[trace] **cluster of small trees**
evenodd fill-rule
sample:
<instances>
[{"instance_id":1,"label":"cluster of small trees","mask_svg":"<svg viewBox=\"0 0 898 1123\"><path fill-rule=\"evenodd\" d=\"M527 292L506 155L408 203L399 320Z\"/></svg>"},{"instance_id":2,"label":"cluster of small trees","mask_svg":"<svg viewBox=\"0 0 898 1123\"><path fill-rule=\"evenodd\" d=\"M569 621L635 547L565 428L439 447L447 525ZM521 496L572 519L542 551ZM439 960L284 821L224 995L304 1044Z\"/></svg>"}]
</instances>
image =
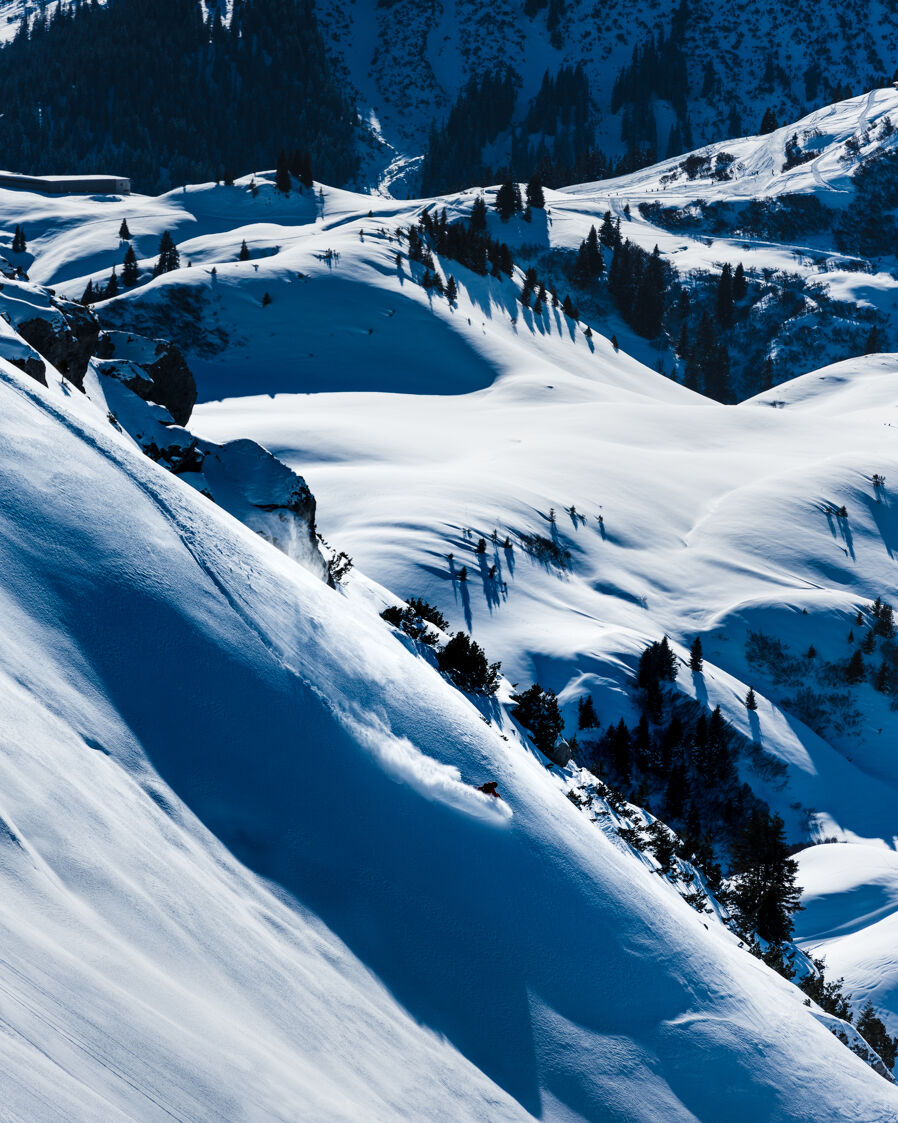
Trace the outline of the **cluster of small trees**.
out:
<instances>
[{"instance_id":1,"label":"cluster of small trees","mask_svg":"<svg viewBox=\"0 0 898 1123\"><path fill-rule=\"evenodd\" d=\"M677 678L678 660L665 637L649 645L640 655L633 698L641 717L634 729L621 720L602 730L590 699L582 699L578 715L584 749L591 754L592 772L626 792L635 803L650 809L679 833L682 856L702 869L712 890L723 894L742 929L776 942L788 938L797 896L782 824L738 777L737 766L741 739L725 720L718 706L710 714L697 703L673 696L668 688ZM690 667L699 674L704 666L699 639L691 646ZM724 885L723 868L727 867L728 879ZM598 734L586 735L598 726Z\"/></svg>"},{"instance_id":2,"label":"cluster of small trees","mask_svg":"<svg viewBox=\"0 0 898 1123\"><path fill-rule=\"evenodd\" d=\"M495 694L499 686L500 662L490 663L481 647L464 632L456 632L443 648L437 652L437 666L460 689L468 693L491 695Z\"/></svg>"},{"instance_id":3,"label":"cluster of small trees","mask_svg":"<svg viewBox=\"0 0 898 1123\"><path fill-rule=\"evenodd\" d=\"M388 606L381 614L382 618L411 638L428 646L434 646L438 638L432 627L447 633L449 625L442 613L434 606L420 598L410 597L405 605Z\"/></svg>"},{"instance_id":4,"label":"cluster of small trees","mask_svg":"<svg viewBox=\"0 0 898 1123\"><path fill-rule=\"evenodd\" d=\"M130 242L131 236L126 219L123 219L119 232L120 241L128 241L122 264L121 282L129 289L138 283L140 274L138 260L133 246ZM180 268L180 255L169 231L165 230L160 240L159 255L153 270L154 277ZM92 278L88 282L81 299L81 303L87 305L116 296L120 290L118 276L114 267L106 283L95 285Z\"/></svg>"},{"instance_id":5,"label":"cluster of small trees","mask_svg":"<svg viewBox=\"0 0 898 1123\"><path fill-rule=\"evenodd\" d=\"M514 78L509 70L502 70L469 79L443 124L431 126L421 171L421 189L424 196L456 191L488 180L488 173L482 161L483 147L497 138L510 124L515 103L516 89Z\"/></svg>"},{"instance_id":6,"label":"cluster of small trees","mask_svg":"<svg viewBox=\"0 0 898 1123\"><path fill-rule=\"evenodd\" d=\"M428 270L437 271L433 253L450 258L480 275L510 276L514 267L512 252L506 244L490 238L486 233L486 211L483 196L477 196L468 222L449 222L445 208L437 215L425 209L418 225L410 228L408 234L408 260L423 263Z\"/></svg>"},{"instance_id":7,"label":"cluster of small trees","mask_svg":"<svg viewBox=\"0 0 898 1123\"><path fill-rule=\"evenodd\" d=\"M314 180L310 153L306 151L295 150L289 155L282 147L277 158L275 183L277 190L288 196L292 190L294 177L304 188L311 189L314 185Z\"/></svg>"},{"instance_id":8,"label":"cluster of small trees","mask_svg":"<svg viewBox=\"0 0 898 1123\"><path fill-rule=\"evenodd\" d=\"M550 689L545 689L538 684L533 684L525 691L512 695L513 706L512 715L528 732L535 746L546 755L551 755L563 731L563 722L555 692Z\"/></svg>"},{"instance_id":9,"label":"cluster of small trees","mask_svg":"<svg viewBox=\"0 0 898 1123\"><path fill-rule=\"evenodd\" d=\"M526 221L531 221L531 213L533 209L545 209L545 200L542 186L538 177L532 176L526 186L526 205L522 196L519 184L509 178L504 181L497 190L494 202L495 208L501 220L506 223L516 214L521 214Z\"/></svg>"},{"instance_id":10,"label":"cluster of small trees","mask_svg":"<svg viewBox=\"0 0 898 1123\"><path fill-rule=\"evenodd\" d=\"M677 274L661 256L657 246L651 254L621 236L620 220L613 220L610 212L606 212L599 231L593 226L581 244L568 270L572 281L586 291L594 290L599 282L606 278L608 292L625 321L645 338L657 338L663 329L669 294ZM606 271L603 249L613 256Z\"/></svg>"}]
</instances>

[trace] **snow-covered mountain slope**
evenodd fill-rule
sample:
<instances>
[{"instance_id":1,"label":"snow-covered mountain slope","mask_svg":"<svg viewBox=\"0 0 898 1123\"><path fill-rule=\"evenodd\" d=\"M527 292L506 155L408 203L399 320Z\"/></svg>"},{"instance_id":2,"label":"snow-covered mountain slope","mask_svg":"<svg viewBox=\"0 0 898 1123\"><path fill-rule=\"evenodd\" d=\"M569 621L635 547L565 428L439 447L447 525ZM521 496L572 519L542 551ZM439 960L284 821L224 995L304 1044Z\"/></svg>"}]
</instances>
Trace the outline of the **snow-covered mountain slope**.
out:
<instances>
[{"instance_id":1,"label":"snow-covered mountain slope","mask_svg":"<svg viewBox=\"0 0 898 1123\"><path fill-rule=\"evenodd\" d=\"M809 848L799 856L804 910L797 918L799 941L819 955L823 953L833 977L845 976L853 993L855 1007L860 1010L868 999L881 1008L893 1010L898 1006L898 968L895 951L898 944L898 862L894 845L830 844Z\"/></svg>"},{"instance_id":2,"label":"snow-covered mountain slope","mask_svg":"<svg viewBox=\"0 0 898 1123\"><path fill-rule=\"evenodd\" d=\"M708 157L709 167L696 169L691 177L683 166L686 158L681 155L615 180L614 193L627 198L646 198L663 190L665 205L682 205L696 199L731 200L828 191L831 195L845 194L859 165L874 152L898 148L898 127L879 138L883 123L898 116L898 91L889 86L823 108L767 134L710 143L695 154ZM811 158L788 168L787 142L795 135L803 154ZM720 154L728 154L734 158L726 163L725 174L714 174ZM581 196L593 193L588 184L567 189L567 193Z\"/></svg>"},{"instance_id":3,"label":"snow-covered mountain slope","mask_svg":"<svg viewBox=\"0 0 898 1123\"><path fill-rule=\"evenodd\" d=\"M0 361L3 594L0 657L4 953L0 960L0 1002L8 1032L0 1055L5 1110L20 1119L176 1118L541 1118L711 1119L722 1107L735 1119L898 1118L896 1093L816 1021L796 990L742 951L729 934L700 920L667 885L592 825L495 708L489 719L397 641L362 598L329 589L139 453L85 398L37 383ZM473 788L489 776L499 784L499 802Z\"/></svg>"},{"instance_id":4,"label":"snow-covered mountain slope","mask_svg":"<svg viewBox=\"0 0 898 1123\"><path fill-rule=\"evenodd\" d=\"M767 982L799 1020L786 1023L750 981L769 972L683 907L675 892L604 840L598 850L592 827L495 710L492 729L422 660L405 654L375 613L396 594L425 596L502 662L510 679L558 689L571 730L579 696L592 694L603 724L631 714L632 666L645 643L667 632L682 653L697 633L705 643L705 674L679 670L679 690L723 711L758 749L745 763L745 778L786 818L791 840L849 839L808 858L808 901L827 897L812 863L895 839L895 714L870 681L838 686L858 611L877 596L894 597L895 356L872 355L811 373L733 408L712 403L615 348L606 335L632 342L613 315L579 324L556 308L522 309L515 280L479 277L443 259L461 287L454 305L427 289L400 236L423 206L327 189L281 197L266 174L231 186L198 185L158 198L49 198L0 191L4 227L26 226L28 253L7 259L72 298L123 261L118 229L126 217L144 276L139 287L96 306L105 326L176 338L197 378L201 404L189 424L210 440L254 437L304 475L318 498L321 531L363 571L335 595L145 460L107 424L102 375L62 403L52 369L47 399L93 433L99 408L102 462L115 461L102 515L74 487L96 467L59 474L56 429L33 453L22 436L6 465L32 455L63 485L66 536L48 526L67 584L21 579L29 611L55 613L32 647L54 650L70 633L86 664L80 696L97 696L113 742L129 745L128 770L154 768L167 806L188 806L201 849L213 835L256 873L273 880L343 943L340 973L355 979L367 969L389 993L382 1036L329 1049L328 1078L341 1084L340 1053L390 1056L389 1034L411 1033L416 1089L449 1116L632 1114L633 1089L649 1069L658 1079L640 1099L645 1118L714 1117L718 1084L698 1089L696 1034L707 1036L710 1062L738 1093L745 1118L839 1117L891 1118L885 1082L867 1100L839 1082L866 1079L841 1058L821 1109L813 1064L831 1065L827 1048L804 1050L806 1014L793 987ZM663 185L645 177L550 193L547 213L489 227L520 253L574 249L610 203L635 241L661 245L685 269L712 268L730 255L756 270L794 260L794 247L667 233L634 206ZM850 869L800 934L809 948L837 952L837 926L854 925L835 966L859 994L873 993L896 1031L895 963L865 952L882 944ZM254 1006L276 1055L289 1057L321 1012L276 1026ZM181 269L148 279L164 229L179 243ZM115 592L102 616L88 618L81 596L108 583ZM845 103L829 136L843 151L859 106ZM510 819L472 788L489 777L498 781ZM882 271L838 281L889 293L892 279ZM866 118L880 120L897 99L889 92L866 100ZM782 1036L795 1046L770 1060L759 1067L755 1052ZM472 192L438 201L454 217L470 213ZM396 1115L395 1087L384 1076L381 1115ZM744 142L747 163L784 141ZM224 919L213 911L197 940L205 946ZM49 480L27 459L24 474L52 496ZM285 987L285 1009L303 1005L296 979ZM272 1074L272 1103L295 1095ZM9 374L33 404L45 392ZM321 1114L359 1113L354 1086L347 1104ZM760 697L756 714L741 704L751 683ZM760 1102L758 1086L778 1089L780 1103ZM802 267L822 275L829 250ZM582 962L609 966L584 982ZM132 477L151 495L136 503ZM452 1101L458 1079L472 1098Z\"/></svg>"}]
</instances>

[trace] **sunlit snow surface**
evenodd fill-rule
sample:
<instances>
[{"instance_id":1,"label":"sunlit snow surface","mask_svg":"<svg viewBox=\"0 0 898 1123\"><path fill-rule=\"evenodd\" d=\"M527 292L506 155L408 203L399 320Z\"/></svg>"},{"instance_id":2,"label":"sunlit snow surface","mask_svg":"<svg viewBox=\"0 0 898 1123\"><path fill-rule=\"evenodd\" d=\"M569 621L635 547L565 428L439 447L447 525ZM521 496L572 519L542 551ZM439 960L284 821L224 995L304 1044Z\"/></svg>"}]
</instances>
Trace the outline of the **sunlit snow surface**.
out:
<instances>
[{"instance_id":1,"label":"sunlit snow surface","mask_svg":"<svg viewBox=\"0 0 898 1123\"><path fill-rule=\"evenodd\" d=\"M648 638L706 636L706 674L680 673L680 687L715 705L790 767L783 790L755 782L796 828L811 808L821 832L853 840L802 855L808 905L800 933L893 1013L898 964L885 932L893 889L896 810L895 720L883 699L865 686L863 727L849 740L817 737L762 695L756 718L740 705L753 674L744 658L746 632L763 628L836 659L858 605L893 590L897 531L890 491L874 496L872 472L894 479L898 358L878 355L817 371L738 407L721 407L686 391L549 308L540 322L514 302L518 286L464 275L457 308L427 294L396 261L395 234L422 206L330 190L282 199L260 174L259 192L206 185L151 199L52 199L0 191L3 224L27 228L31 277L74 297L122 259L117 229L125 216L147 264L165 228L178 240L183 267L116 302L142 328L183 341L204 399L191 424L211 438L255 437L301 472L318 498L321 531L357 562L346 589L333 592L146 458L108 424L103 405L53 381L49 391L0 363L0 790L3 947L0 959L0 1061L5 1109L21 1118L336 1118L898 1119L898 1094L813 1020L801 997L592 825L498 711L478 712L376 617L391 591L428 597L504 664L510 681L556 687L570 713L589 690L604 722L626 711L627 669ZM528 234L576 246L618 185L550 195L550 222ZM571 563L562 574L501 543L522 532L557 535ZM693 243L684 252L710 264L727 248ZM499 583L482 570L473 546L482 534ZM848 532L825 513L844 502ZM468 209L471 195L446 200L453 214ZM501 804L475 790L496 779ZM633 219L647 243L662 233ZM245 238L255 260L235 260Z\"/></svg>"}]
</instances>

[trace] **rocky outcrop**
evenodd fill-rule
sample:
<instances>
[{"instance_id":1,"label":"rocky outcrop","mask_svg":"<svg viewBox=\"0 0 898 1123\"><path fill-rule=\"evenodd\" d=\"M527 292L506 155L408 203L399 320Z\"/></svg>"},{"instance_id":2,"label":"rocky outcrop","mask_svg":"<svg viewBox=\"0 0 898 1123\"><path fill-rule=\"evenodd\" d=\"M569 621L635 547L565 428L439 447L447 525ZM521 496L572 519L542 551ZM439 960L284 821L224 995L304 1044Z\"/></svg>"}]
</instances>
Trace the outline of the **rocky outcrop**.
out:
<instances>
[{"instance_id":1,"label":"rocky outcrop","mask_svg":"<svg viewBox=\"0 0 898 1123\"><path fill-rule=\"evenodd\" d=\"M17 320L15 327L19 335L60 372L65 378L79 389L83 390L84 377L97 345L100 329L95 316L80 305L51 298L45 309L31 307L38 314Z\"/></svg>"},{"instance_id":2,"label":"rocky outcrop","mask_svg":"<svg viewBox=\"0 0 898 1123\"><path fill-rule=\"evenodd\" d=\"M26 358L21 358L13 357L8 360L19 369L43 385L47 387L46 370L46 364L41 360L33 355Z\"/></svg>"},{"instance_id":3,"label":"rocky outcrop","mask_svg":"<svg viewBox=\"0 0 898 1123\"><path fill-rule=\"evenodd\" d=\"M149 339L126 332L110 331L101 336L97 350L98 359L107 360L98 366L102 374L116 378L145 401L164 406L178 425L187 425L197 396L195 379L179 348L164 339Z\"/></svg>"}]
</instances>

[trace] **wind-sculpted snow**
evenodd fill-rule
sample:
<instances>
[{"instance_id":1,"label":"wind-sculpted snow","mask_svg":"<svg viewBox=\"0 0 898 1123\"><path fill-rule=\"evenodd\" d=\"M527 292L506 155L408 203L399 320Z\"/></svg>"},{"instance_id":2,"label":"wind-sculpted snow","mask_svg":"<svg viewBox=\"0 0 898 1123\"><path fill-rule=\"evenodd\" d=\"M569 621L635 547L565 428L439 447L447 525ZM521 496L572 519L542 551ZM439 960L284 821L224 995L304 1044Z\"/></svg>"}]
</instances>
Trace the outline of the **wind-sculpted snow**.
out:
<instances>
[{"instance_id":1,"label":"wind-sculpted snow","mask_svg":"<svg viewBox=\"0 0 898 1123\"><path fill-rule=\"evenodd\" d=\"M3 927L0 991L4 1019L14 1032L0 1052L6 1109L23 1118L419 1118L713 1118L724 1101L733 1119L888 1119L898 1110L895 1091L817 1023L794 990L683 904L678 895L595 829L497 709L490 724L424 660L408 652L364 602L328 588L135 450L86 400L41 387L5 364L0 379L0 564L4 573L0 659ZM473 788L494 779L507 812Z\"/></svg>"},{"instance_id":2,"label":"wind-sculpted snow","mask_svg":"<svg viewBox=\"0 0 898 1123\"><path fill-rule=\"evenodd\" d=\"M790 986L591 822L506 716L509 680L495 699L466 699L377 616L395 594L424 596L501 662L510 682L556 688L572 730L577 698L590 692L603 724L631 715L632 667L645 643L667 633L679 654L701 633L707 659L702 673L680 668L676 689L722 711L755 747L742 759L747 780L786 818L791 836L848 839L801 857L810 908L801 936L894 1017L895 966L885 949L888 919L858 868L833 881L833 903L813 863L894 841L894 712L867 681L822 724L777 676L762 639L777 638L808 682L807 647L837 665L859 608L894 589L893 429L898 366L892 355L867 356L811 373L735 407L707 401L612 345L609 325L521 307L519 282L459 272L456 303L424 290L398 236L423 206L320 188L283 199L262 174L230 186L201 185L157 199L61 199L0 191L0 211L28 230L31 275L73 298L120 263L119 223L128 218L145 281L96 309L103 324L176 339L197 378L201 404L190 425L232 451L216 477L221 506L142 455L128 433L170 427L164 413L91 365L82 395L51 370L46 389L0 359L0 890L9 957L0 957L0 1013L19 1035L0 1051L9 1109L24 1118L179 1118L644 1119L898 1120L896 1090L839 1043ZM295 499L296 481L264 449L302 473L316 499L322 533L357 566L336 591L252 533L254 510ZM548 215L490 227L518 247L532 236L546 250L576 247L609 201L608 184L551 196ZM666 234L696 269L741 248ZM148 279L163 229L178 241L183 268ZM629 231L647 244L666 235L633 209ZM454 217L468 213L472 193L437 201ZM173 447L194 438L171 427ZM759 709L742 705L751 683Z\"/></svg>"}]
</instances>

